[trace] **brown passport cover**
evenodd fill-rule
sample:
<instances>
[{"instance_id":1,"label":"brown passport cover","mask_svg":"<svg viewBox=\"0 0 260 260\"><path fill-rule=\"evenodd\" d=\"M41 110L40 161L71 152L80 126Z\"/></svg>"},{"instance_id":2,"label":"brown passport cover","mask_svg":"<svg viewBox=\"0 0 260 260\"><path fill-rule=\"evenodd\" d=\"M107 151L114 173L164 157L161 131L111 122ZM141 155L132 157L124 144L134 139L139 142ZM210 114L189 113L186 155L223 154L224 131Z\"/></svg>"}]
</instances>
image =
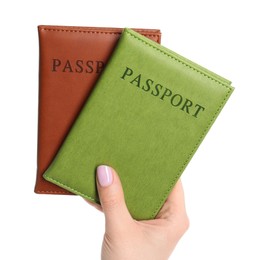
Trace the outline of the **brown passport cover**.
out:
<instances>
[{"instance_id":1,"label":"brown passport cover","mask_svg":"<svg viewBox=\"0 0 260 260\"><path fill-rule=\"evenodd\" d=\"M35 192L41 194L71 194L71 193L45 180L42 176L45 171L48 167L58 151L62 143L85 101L89 95L104 66L108 60L120 36L122 29L115 28L82 27L60 26L38 26L40 59L39 68L39 94L38 139L37 174ZM154 29L133 29L160 44L161 35L160 30Z\"/></svg>"}]
</instances>

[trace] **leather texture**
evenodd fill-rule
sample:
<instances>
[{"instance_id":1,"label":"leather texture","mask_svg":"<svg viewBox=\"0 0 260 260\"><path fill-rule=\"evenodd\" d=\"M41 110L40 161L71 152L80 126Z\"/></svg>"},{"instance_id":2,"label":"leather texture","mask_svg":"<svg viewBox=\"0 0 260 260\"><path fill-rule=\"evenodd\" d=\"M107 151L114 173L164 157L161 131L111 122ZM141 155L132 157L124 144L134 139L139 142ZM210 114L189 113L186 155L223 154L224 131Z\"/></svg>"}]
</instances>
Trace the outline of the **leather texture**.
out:
<instances>
[{"instance_id":1,"label":"leather texture","mask_svg":"<svg viewBox=\"0 0 260 260\"><path fill-rule=\"evenodd\" d=\"M39 38L40 55L39 74L39 106L38 129L38 144L37 175L35 189L35 193L50 194L71 194L71 193L47 181L42 177L43 173L47 168L53 159L85 101L89 95L104 66L111 54L118 40L123 29L116 28L76 27L64 26L38 26ZM160 30L152 29L134 29L142 34L159 43L161 37Z\"/></svg>"},{"instance_id":2,"label":"leather texture","mask_svg":"<svg viewBox=\"0 0 260 260\"><path fill-rule=\"evenodd\" d=\"M135 219L151 219L155 217L182 173L233 91L229 81L148 39L129 29L125 29L115 50L94 90L87 101L55 159L44 175L47 180L99 204L95 181L95 170L98 165L105 164L114 167L118 173L122 182L127 205L130 212Z\"/></svg>"}]
</instances>

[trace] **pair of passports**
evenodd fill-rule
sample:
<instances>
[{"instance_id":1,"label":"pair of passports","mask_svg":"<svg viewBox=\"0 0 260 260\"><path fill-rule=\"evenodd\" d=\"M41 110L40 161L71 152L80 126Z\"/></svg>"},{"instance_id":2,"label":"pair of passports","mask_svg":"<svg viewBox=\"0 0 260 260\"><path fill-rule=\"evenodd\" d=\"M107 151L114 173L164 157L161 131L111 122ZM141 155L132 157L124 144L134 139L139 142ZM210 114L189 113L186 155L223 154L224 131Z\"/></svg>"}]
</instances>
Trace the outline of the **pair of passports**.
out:
<instances>
[{"instance_id":1,"label":"pair of passports","mask_svg":"<svg viewBox=\"0 0 260 260\"><path fill-rule=\"evenodd\" d=\"M97 166L102 164L113 166L119 175L124 189L126 203L130 212L135 219L150 219L156 216L177 181L227 101L233 90L229 81L160 45L160 30L140 30L96 28L62 27L39 26L40 42L40 70L38 164L35 193L77 194L91 201L99 203L95 176Z\"/></svg>"}]
</instances>

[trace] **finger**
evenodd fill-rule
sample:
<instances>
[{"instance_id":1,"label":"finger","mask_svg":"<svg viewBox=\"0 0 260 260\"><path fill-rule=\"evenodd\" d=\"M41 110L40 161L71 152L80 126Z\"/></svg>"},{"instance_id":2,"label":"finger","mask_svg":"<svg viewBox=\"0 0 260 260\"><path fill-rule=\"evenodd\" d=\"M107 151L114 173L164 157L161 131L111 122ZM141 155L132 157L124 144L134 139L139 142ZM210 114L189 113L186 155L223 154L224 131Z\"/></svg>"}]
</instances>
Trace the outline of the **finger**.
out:
<instances>
[{"instance_id":1,"label":"finger","mask_svg":"<svg viewBox=\"0 0 260 260\"><path fill-rule=\"evenodd\" d=\"M109 166L102 165L97 168L97 186L100 200L103 211L105 215L106 221L106 231L110 232L111 231L115 231L123 228L128 226L132 219L130 214L125 203L123 189L119 178L116 172Z\"/></svg>"},{"instance_id":2,"label":"finger","mask_svg":"<svg viewBox=\"0 0 260 260\"><path fill-rule=\"evenodd\" d=\"M157 216L157 218L168 218L166 219L172 218L176 218L176 216L181 216L179 217L186 215L185 200L183 187L180 179L175 185L164 204L159 213Z\"/></svg>"}]
</instances>

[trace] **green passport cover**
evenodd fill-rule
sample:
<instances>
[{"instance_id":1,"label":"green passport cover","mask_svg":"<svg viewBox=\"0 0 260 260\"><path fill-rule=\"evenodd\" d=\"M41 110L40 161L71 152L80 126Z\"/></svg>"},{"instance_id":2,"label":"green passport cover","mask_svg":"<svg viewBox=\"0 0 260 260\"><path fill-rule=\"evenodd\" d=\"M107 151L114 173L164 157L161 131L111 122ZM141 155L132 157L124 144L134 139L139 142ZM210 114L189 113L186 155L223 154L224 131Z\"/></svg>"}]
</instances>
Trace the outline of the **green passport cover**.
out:
<instances>
[{"instance_id":1,"label":"green passport cover","mask_svg":"<svg viewBox=\"0 0 260 260\"><path fill-rule=\"evenodd\" d=\"M155 217L175 184L233 91L229 81L129 29L125 29L114 52L94 89L53 162L44 174L45 179L70 191L99 204L95 181L95 170L98 165L105 164L114 167L121 179L128 208L134 219L150 219Z\"/></svg>"}]
</instances>

